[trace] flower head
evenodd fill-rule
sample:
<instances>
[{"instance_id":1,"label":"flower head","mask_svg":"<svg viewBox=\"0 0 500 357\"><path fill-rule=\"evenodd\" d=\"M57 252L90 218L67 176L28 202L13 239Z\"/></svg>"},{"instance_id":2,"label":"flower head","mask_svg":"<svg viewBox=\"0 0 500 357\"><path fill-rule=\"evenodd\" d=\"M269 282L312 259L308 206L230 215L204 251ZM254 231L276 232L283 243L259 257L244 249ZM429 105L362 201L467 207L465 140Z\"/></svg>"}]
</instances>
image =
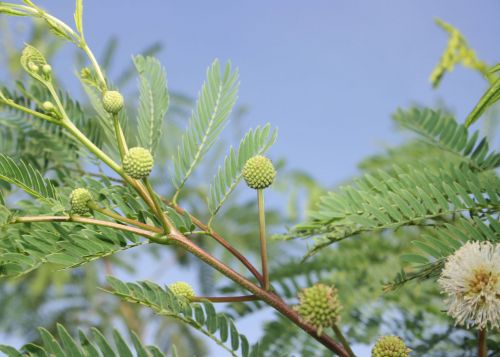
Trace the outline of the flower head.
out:
<instances>
[{"instance_id":1,"label":"flower head","mask_svg":"<svg viewBox=\"0 0 500 357\"><path fill-rule=\"evenodd\" d=\"M407 357L411 351L405 344L403 340L399 337L395 336L381 336L377 341L374 347L371 352L371 357Z\"/></svg>"},{"instance_id":2,"label":"flower head","mask_svg":"<svg viewBox=\"0 0 500 357\"><path fill-rule=\"evenodd\" d=\"M71 208L73 212L80 215L88 213L90 210L87 204L93 199L90 193L87 189L83 188L77 188L71 192L70 196L70 200Z\"/></svg>"},{"instance_id":3,"label":"flower head","mask_svg":"<svg viewBox=\"0 0 500 357\"><path fill-rule=\"evenodd\" d=\"M123 162L123 168L125 172L130 176L135 179L142 179L148 177L151 172L154 163L153 158L150 151L144 148L140 147L135 147L130 149L128 153L125 156Z\"/></svg>"},{"instance_id":4,"label":"flower head","mask_svg":"<svg viewBox=\"0 0 500 357\"><path fill-rule=\"evenodd\" d=\"M102 101L104 109L109 113L114 114L116 114L123 108L124 104L124 99L120 92L116 91L106 91L103 96Z\"/></svg>"},{"instance_id":5,"label":"flower head","mask_svg":"<svg viewBox=\"0 0 500 357\"><path fill-rule=\"evenodd\" d=\"M468 242L448 258L438 282L444 292L448 295L447 303L448 307L448 314L455 319L457 324L472 326L483 329L489 326L494 329L500 327L500 245L489 242Z\"/></svg>"},{"instance_id":6,"label":"flower head","mask_svg":"<svg viewBox=\"0 0 500 357\"><path fill-rule=\"evenodd\" d=\"M317 284L312 287L303 289L299 294L299 305L295 306L294 308L305 322L309 323L318 329L317 334L321 335L323 329L331 326L337 323L339 319L339 314L341 307L337 294L337 289L323 284Z\"/></svg>"},{"instance_id":7,"label":"flower head","mask_svg":"<svg viewBox=\"0 0 500 357\"><path fill-rule=\"evenodd\" d=\"M168 287L175 295L184 297L185 298L189 299L195 296L195 292L191 285L185 282L180 281L170 284Z\"/></svg>"},{"instance_id":8,"label":"flower head","mask_svg":"<svg viewBox=\"0 0 500 357\"><path fill-rule=\"evenodd\" d=\"M242 174L245 181L250 188L257 189L264 189L268 187L272 184L274 180L276 175L276 171L271 161L267 158L261 155L257 155L249 159L244 165Z\"/></svg>"}]
</instances>

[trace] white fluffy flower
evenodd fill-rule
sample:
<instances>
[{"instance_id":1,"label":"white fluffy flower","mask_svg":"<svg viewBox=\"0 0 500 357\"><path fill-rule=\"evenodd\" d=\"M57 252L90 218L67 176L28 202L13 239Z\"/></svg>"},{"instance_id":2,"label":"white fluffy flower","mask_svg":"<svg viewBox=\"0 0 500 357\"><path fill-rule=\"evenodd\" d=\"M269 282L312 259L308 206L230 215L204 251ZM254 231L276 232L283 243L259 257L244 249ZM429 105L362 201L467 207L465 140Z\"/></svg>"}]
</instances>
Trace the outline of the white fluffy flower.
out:
<instances>
[{"instance_id":1,"label":"white fluffy flower","mask_svg":"<svg viewBox=\"0 0 500 357\"><path fill-rule=\"evenodd\" d=\"M500 245L487 242L468 242L448 258L448 259L438 281L439 285L448 296L447 302L448 306L448 314L455 319L457 324L476 327L482 329L489 327L495 329L500 327Z\"/></svg>"}]
</instances>

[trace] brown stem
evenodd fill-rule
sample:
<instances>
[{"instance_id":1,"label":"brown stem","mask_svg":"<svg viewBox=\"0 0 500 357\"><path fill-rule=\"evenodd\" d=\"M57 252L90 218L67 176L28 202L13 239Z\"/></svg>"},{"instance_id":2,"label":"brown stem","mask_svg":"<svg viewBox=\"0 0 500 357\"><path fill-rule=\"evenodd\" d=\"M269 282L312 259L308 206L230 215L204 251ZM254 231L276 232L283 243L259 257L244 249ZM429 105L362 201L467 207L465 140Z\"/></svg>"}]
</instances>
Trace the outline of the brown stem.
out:
<instances>
[{"instance_id":1,"label":"brown stem","mask_svg":"<svg viewBox=\"0 0 500 357\"><path fill-rule=\"evenodd\" d=\"M478 357L487 357L487 352L486 333L486 329L484 328L485 329L480 329L478 332Z\"/></svg>"},{"instance_id":2,"label":"brown stem","mask_svg":"<svg viewBox=\"0 0 500 357\"><path fill-rule=\"evenodd\" d=\"M218 297L206 296L207 297L201 296L197 296L190 299L191 301L196 302L201 302L207 300L211 302L217 303L234 302L242 302L259 300L259 297L258 297L254 295L244 295L242 296Z\"/></svg>"},{"instance_id":3,"label":"brown stem","mask_svg":"<svg viewBox=\"0 0 500 357\"><path fill-rule=\"evenodd\" d=\"M252 274L258 281L259 283L263 284L263 277L254 266L250 263L246 257L245 257L228 242L215 231L210 228L198 219L195 217L190 215L190 218L195 225L202 230L209 232L209 236L215 240L241 262ZM169 201L162 199L165 203L174 209L180 214L185 214L185 210Z\"/></svg>"},{"instance_id":4,"label":"brown stem","mask_svg":"<svg viewBox=\"0 0 500 357\"><path fill-rule=\"evenodd\" d=\"M207 253L184 236L175 230L169 234L171 242L185 249L226 276L258 297L274 308L322 344L342 357L350 357L342 346L325 334L318 336L316 328L302 320L296 311L295 311L276 295L259 287L235 271Z\"/></svg>"}]
</instances>

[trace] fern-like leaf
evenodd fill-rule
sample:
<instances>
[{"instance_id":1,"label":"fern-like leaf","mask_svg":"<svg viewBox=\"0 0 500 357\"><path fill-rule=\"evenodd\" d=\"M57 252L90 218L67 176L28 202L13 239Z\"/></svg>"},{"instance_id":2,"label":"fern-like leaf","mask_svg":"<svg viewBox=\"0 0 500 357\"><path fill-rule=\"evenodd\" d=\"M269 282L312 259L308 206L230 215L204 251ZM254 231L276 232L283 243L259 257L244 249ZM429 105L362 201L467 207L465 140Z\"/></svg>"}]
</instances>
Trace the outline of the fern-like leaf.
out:
<instances>
[{"instance_id":1,"label":"fern-like leaf","mask_svg":"<svg viewBox=\"0 0 500 357\"><path fill-rule=\"evenodd\" d=\"M393 282L386 286L387 289L395 289L410 281L421 281L432 278L436 278L440 273L446 259L450 255L451 255L464 244L468 241L490 241L494 243L500 242L500 224L497 217L490 216L486 216L483 220L475 217L473 219L459 218L455 221L433 229L428 230L425 234L421 235L420 239L411 241L415 248L415 252L404 254L400 257L406 264L410 270L406 269L397 275Z\"/></svg>"},{"instance_id":2,"label":"fern-like leaf","mask_svg":"<svg viewBox=\"0 0 500 357\"><path fill-rule=\"evenodd\" d=\"M395 174L392 176L384 171L368 174L355 181L356 185L344 186L337 192L332 192L323 197L317 209L311 213L312 221L296 227L291 235L298 236L313 236L319 238L309 254L314 253L334 242L365 231L380 231L386 229L393 229L407 225L424 225L433 224L433 220L468 211L494 212L500 210L500 179L491 172L478 174L466 168L448 167L433 171L419 165L407 167L394 167Z\"/></svg>"},{"instance_id":3,"label":"fern-like leaf","mask_svg":"<svg viewBox=\"0 0 500 357\"><path fill-rule=\"evenodd\" d=\"M166 355L154 346L147 346L142 343L135 333L131 333L133 343L134 347L129 347L120 333L115 329L113 333L113 342L109 340L96 328L91 328L91 334L86 335L83 331L80 330L78 339L73 338L63 325L57 324L57 331L58 339L47 330L43 328L38 328L40 336L41 344L30 343L22 347L18 350L12 347L4 345L0 345L0 352L2 352L8 357L35 356L76 357L97 356L116 357L131 356L135 355L139 357L166 357Z\"/></svg>"},{"instance_id":4,"label":"fern-like leaf","mask_svg":"<svg viewBox=\"0 0 500 357\"><path fill-rule=\"evenodd\" d=\"M478 141L479 134L476 130L470 137L466 126L457 123L453 117L428 109L417 109L415 108L408 111L399 110L394 116L395 120L404 127L416 132L433 144L444 150L453 154L467 161L470 166L475 170L486 170L495 168L500 165L500 153L494 152L489 152L489 146L485 137Z\"/></svg>"},{"instance_id":5,"label":"fern-like leaf","mask_svg":"<svg viewBox=\"0 0 500 357\"><path fill-rule=\"evenodd\" d=\"M174 294L168 289L147 281L134 283L125 283L113 277L108 277L108 282L111 288L107 291L121 298L126 301L143 305L148 307L155 311L159 315L171 317L181 321L191 326L210 338L227 351L234 356L238 356L238 352L245 357L250 355L250 349L248 341L244 335L239 334L232 319L224 314L216 313L214 306L210 302L196 303L190 303L185 299Z\"/></svg>"},{"instance_id":6,"label":"fern-like leaf","mask_svg":"<svg viewBox=\"0 0 500 357\"><path fill-rule=\"evenodd\" d=\"M210 192L208 204L212 220L222 206L241 180L242 176L242 170L244 165L248 159L256 155L260 155L266 152L275 141L277 136L277 129L272 132L269 123L262 128L258 127L254 130L250 130L241 141L237 152L231 147L229 154L225 159L223 167L220 167L210 187Z\"/></svg>"},{"instance_id":7,"label":"fern-like leaf","mask_svg":"<svg viewBox=\"0 0 500 357\"><path fill-rule=\"evenodd\" d=\"M144 57L139 55L134 58L134 64L140 76L140 92L138 114L138 134L140 144L154 153L158 145L161 134L163 121L169 105L169 97L167 87L166 74L159 61L153 57Z\"/></svg>"},{"instance_id":8,"label":"fern-like leaf","mask_svg":"<svg viewBox=\"0 0 500 357\"><path fill-rule=\"evenodd\" d=\"M32 166L21 161L17 163L12 159L4 154L0 154L0 180L2 180L15 185L34 197L49 203L53 200L58 200L57 194L50 180L46 179L35 169Z\"/></svg>"},{"instance_id":9,"label":"fern-like leaf","mask_svg":"<svg viewBox=\"0 0 500 357\"><path fill-rule=\"evenodd\" d=\"M220 63L216 59L207 72L207 79L203 86L198 98L196 109L191 116L187 130L183 135L176 154L173 158L173 172L172 179L174 184L177 188L176 196L195 168L215 142L227 122L230 113L237 97L238 83L238 74L237 70L232 71L230 63L226 64L224 71L221 75Z\"/></svg>"},{"instance_id":10,"label":"fern-like leaf","mask_svg":"<svg viewBox=\"0 0 500 357\"><path fill-rule=\"evenodd\" d=\"M493 106L496 102L500 100L500 78L497 78L479 100L471 112L466 119L465 126L468 127L480 118L480 117L489 107Z\"/></svg>"}]
</instances>

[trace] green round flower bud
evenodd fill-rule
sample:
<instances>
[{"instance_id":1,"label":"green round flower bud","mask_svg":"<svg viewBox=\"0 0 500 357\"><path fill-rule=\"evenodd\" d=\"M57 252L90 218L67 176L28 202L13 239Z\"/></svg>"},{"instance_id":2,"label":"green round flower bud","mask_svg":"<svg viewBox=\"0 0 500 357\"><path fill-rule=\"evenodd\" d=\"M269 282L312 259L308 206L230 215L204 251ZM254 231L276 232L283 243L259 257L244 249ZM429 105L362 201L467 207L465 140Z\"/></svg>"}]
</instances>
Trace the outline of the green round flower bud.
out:
<instances>
[{"instance_id":1,"label":"green round flower bud","mask_svg":"<svg viewBox=\"0 0 500 357\"><path fill-rule=\"evenodd\" d=\"M120 92L116 91L106 91L103 96L102 101L104 109L108 112L112 114L116 114L123 108L124 104L124 99Z\"/></svg>"},{"instance_id":2,"label":"green round flower bud","mask_svg":"<svg viewBox=\"0 0 500 357\"><path fill-rule=\"evenodd\" d=\"M90 193L87 189L83 188L78 188L73 190L70 196L70 201L72 213L73 212L80 215L88 213L90 210L87 204L93 199Z\"/></svg>"},{"instance_id":3,"label":"green round flower bud","mask_svg":"<svg viewBox=\"0 0 500 357\"><path fill-rule=\"evenodd\" d=\"M322 284L317 284L311 287L303 289L299 294L299 305L295 306L294 308L299 314L302 320L316 327L318 336L322 334L323 329L330 327L338 322L341 305L338 297L336 288Z\"/></svg>"},{"instance_id":4,"label":"green round flower bud","mask_svg":"<svg viewBox=\"0 0 500 357\"><path fill-rule=\"evenodd\" d=\"M49 101L45 101L44 103L43 101L42 107L44 110L48 112L56 110L55 109L55 107L53 103Z\"/></svg>"},{"instance_id":5,"label":"green round flower bud","mask_svg":"<svg viewBox=\"0 0 500 357\"><path fill-rule=\"evenodd\" d=\"M267 158L260 155L258 155L248 159L243 168L243 177L246 183L250 188L257 189L264 189L270 186L273 182L276 176L276 171L271 161Z\"/></svg>"},{"instance_id":6,"label":"green round flower bud","mask_svg":"<svg viewBox=\"0 0 500 357\"><path fill-rule=\"evenodd\" d=\"M48 74L50 74L52 71L52 67L48 64L44 64L46 65L43 65L42 69L43 73Z\"/></svg>"},{"instance_id":7,"label":"green round flower bud","mask_svg":"<svg viewBox=\"0 0 500 357\"><path fill-rule=\"evenodd\" d=\"M195 297L195 292L191 285L185 282L180 281L171 284L168 286L171 291L177 296L181 296L188 299Z\"/></svg>"},{"instance_id":8,"label":"green round flower bud","mask_svg":"<svg viewBox=\"0 0 500 357\"><path fill-rule=\"evenodd\" d=\"M39 67L34 63L30 61L28 64L28 68L32 71L34 72L38 72L39 71Z\"/></svg>"},{"instance_id":9,"label":"green round flower bud","mask_svg":"<svg viewBox=\"0 0 500 357\"><path fill-rule=\"evenodd\" d=\"M149 150L141 147L136 147L130 149L123 159L123 168L126 174L130 176L135 179L141 179L146 178L150 174L153 167L153 158Z\"/></svg>"},{"instance_id":10,"label":"green round flower bud","mask_svg":"<svg viewBox=\"0 0 500 357\"><path fill-rule=\"evenodd\" d=\"M405 344L403 340L399 337L395 336L383 336L379 338L371 352L371 357L408 357L411 351Z\"/></svg>"}]
</instances>

